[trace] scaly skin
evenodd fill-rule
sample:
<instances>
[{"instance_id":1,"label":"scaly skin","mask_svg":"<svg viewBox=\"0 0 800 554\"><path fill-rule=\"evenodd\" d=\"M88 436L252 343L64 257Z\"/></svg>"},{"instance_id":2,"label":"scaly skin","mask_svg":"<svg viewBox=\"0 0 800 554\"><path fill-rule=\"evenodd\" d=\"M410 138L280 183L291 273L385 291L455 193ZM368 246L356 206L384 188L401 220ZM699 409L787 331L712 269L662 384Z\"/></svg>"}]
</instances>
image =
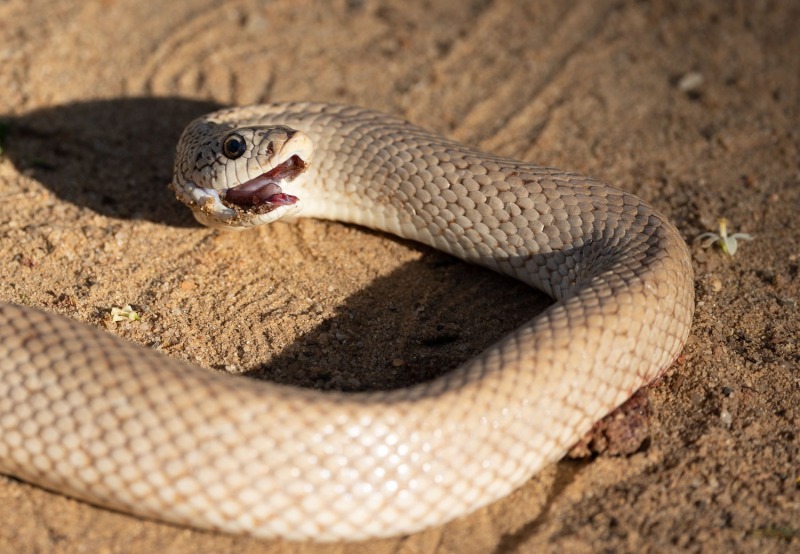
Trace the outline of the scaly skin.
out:
<instances>
[{"instance_id":1,"label":"scaly skin","mask_svg":"<svg viewBox=\"0 0 800 554\"><path fill-rule=\"evenodd\" d=\"M549 309L444 377L401 390L364 393L325 393L213 374L74 322L22 307L0 306L0 470L49 489L145 517L229 532L320 541L353 540L409 533L446 522L505 496L545 465L557 459L597 421L662 372L674 360L688 335L693 311L693 280L688 249L674 227L644 201L613 187L569 173L492 156L442 138L400 120L363 109L323 104L279 104L226 110L191 123L179 143L173 188L203 222L223 227L249 226L264 220L301 215L352 222L413 239L529 283L558 300ZM299 197L302 211L291 205L255 217L251 211L227 209L199 186L224 190L255 178L297 152L310 165L303 174L283 186L283 193ZM242 156L230 160L220 150L224 138L235 129L247 143Z\"/></svg>"}]
</instances>

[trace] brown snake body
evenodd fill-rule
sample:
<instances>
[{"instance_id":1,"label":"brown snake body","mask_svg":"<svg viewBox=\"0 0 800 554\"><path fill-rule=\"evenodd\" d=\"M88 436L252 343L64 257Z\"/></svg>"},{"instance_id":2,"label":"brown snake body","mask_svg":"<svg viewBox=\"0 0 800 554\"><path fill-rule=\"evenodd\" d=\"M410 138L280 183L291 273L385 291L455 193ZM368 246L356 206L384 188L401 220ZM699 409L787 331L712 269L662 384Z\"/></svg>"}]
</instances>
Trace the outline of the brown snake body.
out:
<instances>
[{"instance_id":1,"label":"brown snake body","mask_svg":"<svg viewBox=\"0 0 800 554\"><path fill-rule=\"evenodd\" d=\"M173 189L202 222L220 227L244 227L298 214L348 221L409 238L524 281L557 299L553 306L453 372L407 389L361 393L324 393L211 373L69 320L9 304L0 304L0 471L53 490L133 514L203 528L293 539L350 540L409 533L454 519L508 494L543 466L561 457L594 423L664 371L675 358L687 337L693 312L693 278L688 249L675 228L645 202L614 187L569 173L493 156L442 138L398 119L364 109L324 104L279 104L226 110L192 122L179 142Z\"/></svg>"}]
</instances>

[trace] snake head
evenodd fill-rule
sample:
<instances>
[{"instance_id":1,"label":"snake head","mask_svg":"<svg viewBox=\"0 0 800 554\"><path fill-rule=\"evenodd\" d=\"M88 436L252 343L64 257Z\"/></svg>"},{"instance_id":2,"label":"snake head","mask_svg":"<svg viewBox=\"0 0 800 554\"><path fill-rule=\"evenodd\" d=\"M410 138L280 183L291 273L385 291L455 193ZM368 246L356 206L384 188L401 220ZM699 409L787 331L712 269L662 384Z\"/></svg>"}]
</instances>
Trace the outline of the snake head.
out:
<instances>
[{"instance_id":1,"label":"snake head","mask_svg":"<svg viewBox=\"0 0 800 554\"><path fill-rule=\"evenodd\" d=\"M229 229L241 229L272 222L296 214L301 208L300 199L289 193L291 183L303 175L310 163L314 146L308 136L289 127L276 125L268 126L257 125L233 128L229 125L207 120L197 120L187 127L178 143L172 187L177 198L189 206L200 223L211 227Z\"/></svg>"}]
</instances>

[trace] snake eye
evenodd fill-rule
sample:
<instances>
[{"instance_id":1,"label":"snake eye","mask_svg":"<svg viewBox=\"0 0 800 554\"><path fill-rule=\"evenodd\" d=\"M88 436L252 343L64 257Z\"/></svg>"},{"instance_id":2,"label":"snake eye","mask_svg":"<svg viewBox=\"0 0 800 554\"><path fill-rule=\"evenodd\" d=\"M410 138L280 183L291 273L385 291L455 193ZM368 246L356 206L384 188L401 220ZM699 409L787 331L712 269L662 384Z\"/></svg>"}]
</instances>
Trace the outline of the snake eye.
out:
<instances>
[{"instance_id":1,"label":"snake eye","mask_svg":"<svg viewBox=\"0 0 800 554\"><path fill-rule=\"evenodd\" d=\"M223 154L230 159L237 159L243 155L247 148L245 140L242 136L236 133L232 133L225 138L222 146Z\"/></svg>"}]
</instances>

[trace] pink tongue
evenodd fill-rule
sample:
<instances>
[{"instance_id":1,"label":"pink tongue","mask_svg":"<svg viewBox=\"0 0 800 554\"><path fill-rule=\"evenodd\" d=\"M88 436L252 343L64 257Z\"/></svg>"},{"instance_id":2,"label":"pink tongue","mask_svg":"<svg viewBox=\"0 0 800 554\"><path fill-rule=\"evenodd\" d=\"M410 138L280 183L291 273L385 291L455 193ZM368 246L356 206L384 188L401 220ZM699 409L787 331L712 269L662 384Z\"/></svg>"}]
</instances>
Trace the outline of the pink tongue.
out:
<instances>
[{"instance_id":1,"label":"pink tongue","mask_svg":"<svg viewBox=\"0 0 800 554\"><path fill-rule=\"evenodd\" d=\"M225 196L226 200L236 205L244 207L257 206L268 203L278 206L293 204L297 201L297 197L283 193L281 187L274 182L273 179L265 174L250 181L242 185L228 190Z\"/></svg>"},{"instance_id":2,"label":"pink tongue","mask_svg":"<svg viewBox=\"0 0 800 554\"><path fill-rule=\"evenodd\" d=\"M229 202L244 208L256 207L268 204L274 207L293 204L299 201L297 197L284 193L277 183L283 179L291 180L301 173L306 167L305 163L298 155L293 155L287 160L260 176L240 185L227 190L224 198Z\"/></svg>"},{"instance_id":3,"label":"pink tongue","mask_svg":"<svg viewBox=\"0 0 800 554\"><path fill-rule=\"evenodd\" d=\"M251 201L254 205L269 201L272 196L282 193L282 190L280 186L274 183L269 183L260 187L253 191Z\"/></svg>"}]
</instances>

